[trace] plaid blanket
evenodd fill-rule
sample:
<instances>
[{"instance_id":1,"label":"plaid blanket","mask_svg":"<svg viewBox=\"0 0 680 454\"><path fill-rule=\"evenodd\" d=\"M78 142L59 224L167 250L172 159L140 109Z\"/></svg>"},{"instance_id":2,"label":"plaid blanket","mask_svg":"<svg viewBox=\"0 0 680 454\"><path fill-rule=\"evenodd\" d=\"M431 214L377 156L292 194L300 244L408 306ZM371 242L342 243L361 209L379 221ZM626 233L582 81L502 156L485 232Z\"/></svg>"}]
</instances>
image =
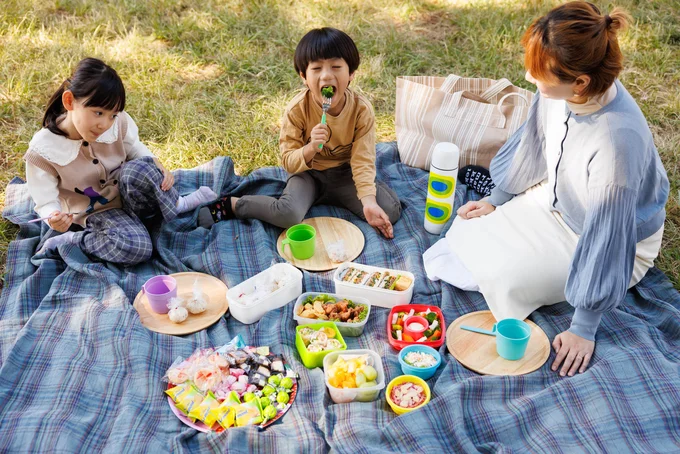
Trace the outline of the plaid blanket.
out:
<instances>
[{"instance_id":1,"label":"plaid blanket","mask_svg":"<svg viewBox=\"0 0 680 454\"><path fill-rule=\"evenodd\" d=\"M228 316L205 331L183 337L164 336L145 329L131 303L145 280L156 274L193 270L217 276L231 287L281 260L274 245L281 230L257 221L225 221L208 230L195 227L195 212L155 228L152 234L156 251L152 261L129 269L89 260L76 246L61 246L60 255L32 257L46 228L25 222L35 217L26 187L17 180L8 186L4 217L22 227L9 249L6 281L0 299L0 452L149 452L182 451L371 452L671 452L680 450L680 296L663 274L655 268L628 294L624 305L603 317L592 362L586 373L563 379L549 369L555 353L539 371L520 377L481 376L463 367L441 347L444 364L429 382L434 396L425 408L396 418L382 397L372 403L333 404L325 388L322 369L306 370L295 351L292 304L267 314L259 323L246 327ZM182 424L172 413L163 394L162 375L177 356L188 356L195 348L224 345L238 333L251 345L267 345L282 353L301 375L298 399L282 420L264 430L252 427L230 429L221 434L202 434ZM468 312L485 309L483 296L426 279L420 255L439 238L426 234L422 225L428 173L400 164L394 144L380 144L378 151L378 175L396 191L403 203L403 217L395 226L395 240L389 242L343 208L315 206L307 216L335 216L352 221L363 231L367 242L358 262L414 271L416 278L413 303L440 305L448 322ZM247 177L235 176L231 160L220 158L196 169L175 172L181 194L206 184L222 194L280 194L285 184L285 173L279 168L260 169ZM348 348L370 348L382 356L388 381L401 373L396 353L388 346L384 328L388 311L377 307L372 313L363 336L347 339ZM552 338L568 327L573 309L565 303L538 310L530 317ZM304 273L305 291L333 291L331 273ZM457 204L473 194L459 184Z\"/></svg>"}]
</instances>

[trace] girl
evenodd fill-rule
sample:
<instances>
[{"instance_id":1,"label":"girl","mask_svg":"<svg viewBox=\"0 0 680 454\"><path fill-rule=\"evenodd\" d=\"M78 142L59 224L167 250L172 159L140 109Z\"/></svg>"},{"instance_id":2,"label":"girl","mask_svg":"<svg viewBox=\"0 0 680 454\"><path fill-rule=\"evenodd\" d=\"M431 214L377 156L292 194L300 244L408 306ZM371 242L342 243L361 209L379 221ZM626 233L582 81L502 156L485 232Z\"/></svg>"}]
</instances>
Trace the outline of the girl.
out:
<instances>
[{"instance_id":1,"label":"girl","mask_svg":"<svg viewBox=\"0 0 680 454\"><path fill-rule=\"evenodd\" d=\"M623 67L616 33L628 25L630 16L618 9L604 16L594 4L576 1L559 6L534 22L524 35L526 78L539 89L525 124L512 136L491 163L490 172L496 186L487 200L464 204L447 235L423 255L429 277L439 278L465 290L480 290L496 318L526 318L534 309L567 300L575 309L570 328L555 337L553 344L557 354L552 369L571 376L586 369L594 350L596 331L603 315L621 304L628 289L642 279L657 257L661 244L669 182L644 115L617 77Z\"/></svg>"},{"instance_id":2,"label":"girl","mask_svg":"<svg viewBox=\"0 0 680 454\"><path fill-rule=\"evenodd\" d=\"M98 59L88 58L79 62L72 76L63 83L50 99L43 120L43 128L34 135L25 156L28 189L35 203L35 210L52 229L42 249L55 249L60 244L77 244L87 254L102 260L125 265L132 265L148 260L151 256L153 246L148 231L139 219L150 219L159 212L168 222L180 213L188 211L215 198L216 194L209 187L203 187L188 196L180 197L173 187L174 177L139 140L137 127L125 110L125 89L116 71Z\"/></svg>"}]
</instances>

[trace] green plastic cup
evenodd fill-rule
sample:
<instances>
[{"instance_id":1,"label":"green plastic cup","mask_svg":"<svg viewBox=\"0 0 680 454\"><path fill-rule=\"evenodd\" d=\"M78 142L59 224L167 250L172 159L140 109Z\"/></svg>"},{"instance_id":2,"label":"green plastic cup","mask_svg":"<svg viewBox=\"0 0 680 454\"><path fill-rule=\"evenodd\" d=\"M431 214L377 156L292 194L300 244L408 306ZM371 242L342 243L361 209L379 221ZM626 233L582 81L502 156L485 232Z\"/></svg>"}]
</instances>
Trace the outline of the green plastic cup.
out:
<instances>
[{"instance_id":1,"label":"green plastic cup","mask_svg":"<svg viewBox=\"0 0 680 454\"><path fill-rule=\"evenodd\" d=\"M298 224L289 228L286 233L286 238L282 240L281 246L284 253L286 245L290 247L293 257L299 260L304 260L313 256L315 252L316 236L316 230L312 226L305 224Z\"/></svg>"}]
</instances>

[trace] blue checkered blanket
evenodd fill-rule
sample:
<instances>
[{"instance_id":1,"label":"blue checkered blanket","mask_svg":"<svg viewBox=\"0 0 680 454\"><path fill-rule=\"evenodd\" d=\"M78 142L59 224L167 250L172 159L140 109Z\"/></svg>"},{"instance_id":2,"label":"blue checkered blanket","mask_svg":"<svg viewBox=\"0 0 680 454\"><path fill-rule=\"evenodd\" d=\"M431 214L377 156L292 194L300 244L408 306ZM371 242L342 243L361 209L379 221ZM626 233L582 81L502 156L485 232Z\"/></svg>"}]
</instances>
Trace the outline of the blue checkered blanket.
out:
<instances>
[{"instance_id":1,"label":"blue checkered blanket","mask_svg":"<svg viewBox=\"0 0 680 454\"><path fill-rule=\"evenodd\" d=\"M145 329L131 303L144 281L154 275L194 270L217 276L231 287L282 260L276 253L275 242L281 230L257 221L225 221L208 230L194 227L197 215L187 214L152 231L156 252L149 263L127 268L91 261L75 246L62 246L59 255L32 257L46 228L26 222L35 217L26 187L17 180L7 187L4 217L22 227L8 249L6 281L0 298L0 452L160 452L171 451L360 452L680 452L680 296L661 272L654 268L627 296L624 305L603 317L593 359L586 373L563 379L549 369L555 353L537 372L517 377L481 376L463 367L441 347L444 364L430 381L433 400L423 409L396 418L383 397L372 403L333 404L325 388L322 370L302 367L295 348L292 304L267 314L258 324L246 326L227 316L205 331L183 337L164 336ZM297 401L281 420L265 430L252 427L230 429L221 434L203 434L183 425L172 413L164 396L161 378L177 356L188 356L198 347L223 345L238 333L251 345L269 345L283 354L301 375ZM403 217L395 226L395 241L384 240L369 226L342 208L315 206L307 216L335 216L352 221L364 232L367 242L358 262L414 271L416 278L413 303L439 305L449 322L470 311L486 309L482 296L426 279L421 254L439 238L426 234L422 225L428 173L400 164L394 144L381 144L378 151L378 175L398 193L403 205ZM220 158L198 168L175 172L181 194L206 184L222 194L281 194L287 175L279 168L260 169L247 177L235 176L230 158ZM388 310L375 308L362 337L347 339L348 348L369 348L381 355L388 380L401 374L396 352L387 344L385 326ZM537 311L530 317L551 337L568 328L573 310L563 303ZM304 273L305 291L333 291L331 273ZM471 195L459 184L458 204Z\"/></svg>"}]
</instances>

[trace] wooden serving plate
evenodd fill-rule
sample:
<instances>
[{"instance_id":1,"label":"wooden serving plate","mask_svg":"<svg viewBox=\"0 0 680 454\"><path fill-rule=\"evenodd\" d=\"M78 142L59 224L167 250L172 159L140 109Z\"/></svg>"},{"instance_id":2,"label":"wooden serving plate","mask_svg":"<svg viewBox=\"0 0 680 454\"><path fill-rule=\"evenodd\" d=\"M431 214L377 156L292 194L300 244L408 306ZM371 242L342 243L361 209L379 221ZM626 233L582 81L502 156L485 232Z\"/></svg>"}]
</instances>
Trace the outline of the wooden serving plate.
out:
<instances>
[{"instance_id":1,"label":"wooden serving plate","mask_svg":"<svg viewBox=\"0 0 680 454\"><path fill-rule=\"evenodd\" d=\"M353 224L345 220L331 217L317 217L303 220L302 223L310 225L316 229L316 242L315 255L308 259L302 260L294 258L288 246L284 252L280 243L285 239L287 230L281 233L277 241L277 250L279 255L294 266L310 271L325 271L335 269L344 262L331 262L326 250L326 246L344 239L344 245L348 256L346 261L352 261L360 255L365 245L365 238L360 229Z\"/></svg>"},{"instance_id":2,"label":"wooden serving plate","mask_svg":"<svg viewBox=\"0 0 680 454\"><path fill-rule=\"evenodd\" d=\"M500 357L496 350L496 337L472 332L461 329L460 325L464 325L491 330L496 320L489 310L468 313L460 317L451 323L446 333L446 342L449 352L464 366L478 373L486 375L523 375L534 371L541 367L547 360L550 354L550 342L544 331L532 321L523 320L531 326L531 335L524 358L516 361L510 361Z\"/></svg>"},{"instance_id":3,"label":"wooden serving plate","mask_svg":"<svg viewBox=\"0 0 680 454\"><path fill-rule=\"evenodd\" d=\"M134 301L133 306L139 314L142 325L152 331L178 336L194 333L209 327L219 320L227 312L228 304L226 297L227 287L220 279L207 274L195 272L184 272L170 275L177 281L178 297L191 297L195 280L199 279L202 290L208 298L208 306L206 311L196 315L189 313L189 317L183 323L172 323L167 314L158 314L152 310L144 293L140 291Z\"/></svg>"}]
</instances>

